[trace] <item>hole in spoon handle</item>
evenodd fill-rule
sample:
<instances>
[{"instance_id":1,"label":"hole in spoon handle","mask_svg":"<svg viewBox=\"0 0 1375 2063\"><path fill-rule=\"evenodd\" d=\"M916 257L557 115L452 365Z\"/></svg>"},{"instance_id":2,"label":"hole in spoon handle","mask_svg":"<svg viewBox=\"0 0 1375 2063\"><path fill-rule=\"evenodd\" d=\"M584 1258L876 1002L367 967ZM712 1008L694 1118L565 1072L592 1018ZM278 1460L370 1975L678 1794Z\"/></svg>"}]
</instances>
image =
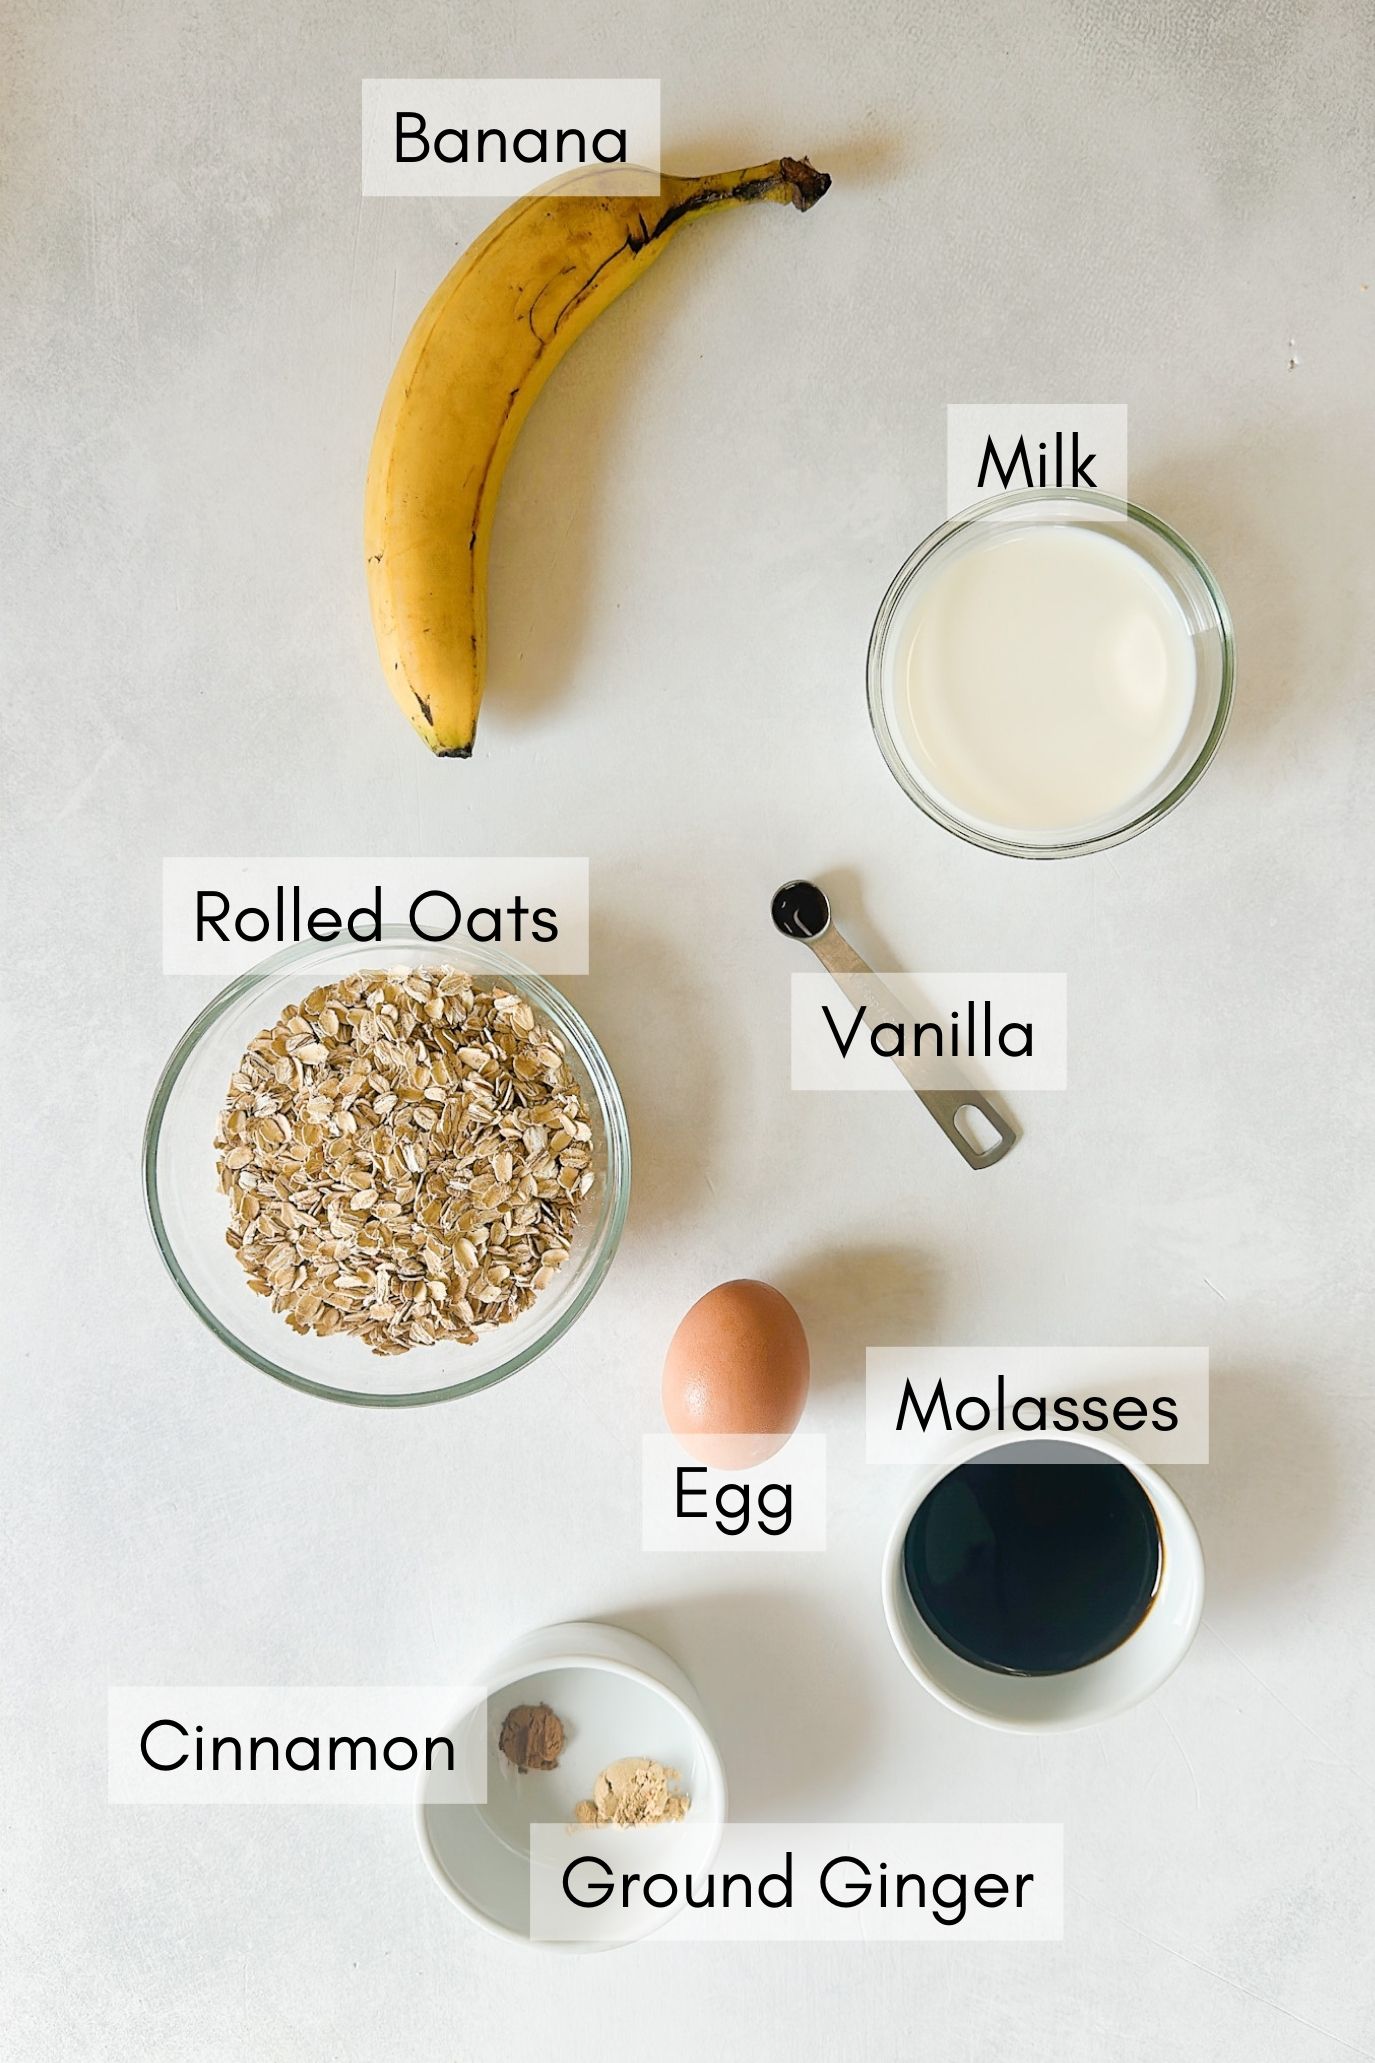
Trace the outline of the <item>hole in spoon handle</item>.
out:
<instances>
[{"instance_id":1,"label":"hole in spoon handle","mask_svg":"<svg viewBox=\"0 0 1375 2063\"><path fill-rule=\"evenodd\" d=\"M975 1091L919 1091L920 1099L968 1164L975 1169L988 1168L1001 1160L1016 1142L1018 1135L1010 1123L985 1096Z\"/></svg>"}]
</instances>

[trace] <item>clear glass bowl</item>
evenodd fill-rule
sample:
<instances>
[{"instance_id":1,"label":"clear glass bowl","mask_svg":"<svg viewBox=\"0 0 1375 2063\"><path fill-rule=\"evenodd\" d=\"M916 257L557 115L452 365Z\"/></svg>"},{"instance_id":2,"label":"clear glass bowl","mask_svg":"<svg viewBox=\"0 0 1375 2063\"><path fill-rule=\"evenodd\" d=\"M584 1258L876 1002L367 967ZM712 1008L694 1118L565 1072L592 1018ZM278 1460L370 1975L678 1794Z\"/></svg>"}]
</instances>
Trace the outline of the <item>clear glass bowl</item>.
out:
<instances>
[{"instance_id":1,"label":"clear glass bowl","mask_svg":"<svg viewBox=\"0 0 1375 2063\"><path fill-rule=\"evenodd\" d=\"M1162 520L1138 507L1092 491L1034 490L1003 494L969 508L931 534L904 564L883 598L868 646L867 685L871 724L889 770L910 799L934 821L969 842L1011 856L1044 860L1095 852L1129 840L1172 810L1193 788L1216 753L1230 713L1234 679L1234 646L1230 617L1215 579L1195 551ZM1148 788L1128 800L1118 812L1069 832L1011 833L963 816L924 780L901 749L893 716L898 650L908 606L934 571L998 528L1070 523L1086 526L1133 548L1164 579L1182 612L1192 640L1196 666L1196 692L1192 716L1169 761Z\"/></svg>"},{"instance_id":2,"label":"clear glass bowl","mask_svg":"<svg viewBox=\"0 0 1375 2063\"><path fill-rule=\"evenodd\" d=\"M625 1109L608 1062L585 1023L551 984L491 946L428 944L403 927L384 927L381 943L364 946L350 940L290 947L246 972L215 997L182 1036L162 1073L151 1104L144 1137L144 1186L149 1218L164 1263L190 1305L220 1340L253 1366L298 1389L336 1401L385 1407L422 1404L479 1392L516 1373L563 1336L590 1302L610 1265L624 1225L629 1196L630 1152ZM588 1111L592 1133L594 1184L586 1197L568 1258L526 1312L471 1344L439 1343L380 1358L354 1337L296 1335L263 1297L253 1292L225 1236L230 1221L227 1203L218 1186L213 1140L230 1078L250 1040L313 987L364 968L448 966L472 973L479 986L498 982L522 994L558 1031Z\"/></svg>"}]
</instances>

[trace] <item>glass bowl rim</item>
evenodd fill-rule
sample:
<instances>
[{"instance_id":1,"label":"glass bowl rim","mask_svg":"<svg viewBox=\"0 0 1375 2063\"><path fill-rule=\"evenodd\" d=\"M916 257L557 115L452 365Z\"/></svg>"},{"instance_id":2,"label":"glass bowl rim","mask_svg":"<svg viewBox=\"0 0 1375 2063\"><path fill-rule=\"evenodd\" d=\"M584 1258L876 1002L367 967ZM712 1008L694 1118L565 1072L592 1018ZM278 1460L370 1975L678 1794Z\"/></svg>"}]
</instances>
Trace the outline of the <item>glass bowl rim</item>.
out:
<instances>
[{"instance_id":1,"label":"glass bowl rim","mask_svg":"<svg viewBox=\"0 0 1375 2063\"><path fill-rule=\"evenodd\" d=\"M606 1117L608 1206L599 1248L576 1292L547 1328L486 1373L444 1386L414 1392L373 1394L320 1383L283 1366L238 1337L205 1303L183 1269L162 1215L156 1166L165 1116L181 1073L207 1033L237 1002L281 971L341 948L343 940L302 941L260 960L234 978L204 1005L176 1042L159 1075L145 1120L141 1156L145 1211L162 1262L188 1305L212 1334L242 1360L293 1389L315 1397L365 1408L403 1408L440 1402L485 1391L519 1372L560 1340L593 1299L617 1250L628 1212L631 1164L628 1122L619 1087L601 1046L567 998L542 976L493 945L475 941L463 942L478 964L474 970L504 978L546 1014L560 1033L569 1035L597 1090ZM406 925L382 925L378 940L358 942L359 954L393 945L432 951L448 943L426 940Z\"/></svg>"},{"instance_id":2,"label":"glass bowl rim","mask_svg":"<svg viewBox=\"0 0 1375 2063\"><path fill-rule=\"evenodd\" d=\"M933 821L968 843L1007 857L1046 860L1077 857L1114 847L1136 836L1173 810L1191 791L1214 758L1230 717L1235 677L1234 633L1230 612L1214 575L1197 550L1164 519L1128 500L1086 489L1036 488L997 494L966 508L932 531L912 552L887 586L871 631L866 657L866 691L871 727L885 764L904 794ZM1057 843L1033 845L968 824L948 810L917 780L897 753L882 705L881 656L897 605L919 568L961 533L1005 508L1043 505L1060 502L1109 509L1155 533L1192 568L1202 582L1213 610L1222 663L1218 705L1210 729L1194 759L1167 794L1116 829Z\"/></svg>"}]
</instances>

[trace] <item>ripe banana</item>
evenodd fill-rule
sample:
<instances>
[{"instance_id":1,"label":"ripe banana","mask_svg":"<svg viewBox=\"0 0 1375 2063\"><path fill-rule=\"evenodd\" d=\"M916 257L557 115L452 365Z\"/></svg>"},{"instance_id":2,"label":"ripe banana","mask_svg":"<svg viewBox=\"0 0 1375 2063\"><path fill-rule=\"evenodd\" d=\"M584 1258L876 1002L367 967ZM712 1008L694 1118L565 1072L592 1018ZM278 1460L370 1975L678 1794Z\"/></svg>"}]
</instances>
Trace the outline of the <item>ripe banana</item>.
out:
<instances>
[{"instance_id":1,"label":"ripe banana","mask_svg":"<svg viewBox=\"0 0 1375 2063\"><path fill-rule=\"evenodd\" d=\"M365 542L373 624L387 680L400 706L433 752L467 758L472 750L484 679L487 557L503 471L529 408L554 367L596 316L647 270L679 228L707 212L755 201L787 202L804 211L825 195L831 180L804 160L784 158L769 164L695 179L662 177L656 198L545 191L525 197L506 210L461 257L420 314L393 373L374 438L365 495Z\"/></svg>"}]
</instances>

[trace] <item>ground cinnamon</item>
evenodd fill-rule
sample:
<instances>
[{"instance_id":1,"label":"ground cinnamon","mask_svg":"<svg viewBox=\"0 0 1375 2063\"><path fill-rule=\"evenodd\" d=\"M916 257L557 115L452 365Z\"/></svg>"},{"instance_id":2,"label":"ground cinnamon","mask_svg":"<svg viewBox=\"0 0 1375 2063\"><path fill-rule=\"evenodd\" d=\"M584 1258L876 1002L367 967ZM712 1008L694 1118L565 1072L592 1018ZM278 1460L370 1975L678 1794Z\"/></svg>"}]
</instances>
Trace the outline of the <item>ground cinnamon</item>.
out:
<instances>
[{"instance_id":1,"label":"ground cinnamon","mask_svg":"<svg viewBox=\"0 0 1375 2063\"><path fill-rule=\"evenodd\" d=\"M502 1723L499 1739L500 1752L521 1771L550 1771L557 1767L564 1747L564 1729L561 1720L545 1703L535 1705L520 1705L508 1712Z\"/></svg>"}]
</instances>

